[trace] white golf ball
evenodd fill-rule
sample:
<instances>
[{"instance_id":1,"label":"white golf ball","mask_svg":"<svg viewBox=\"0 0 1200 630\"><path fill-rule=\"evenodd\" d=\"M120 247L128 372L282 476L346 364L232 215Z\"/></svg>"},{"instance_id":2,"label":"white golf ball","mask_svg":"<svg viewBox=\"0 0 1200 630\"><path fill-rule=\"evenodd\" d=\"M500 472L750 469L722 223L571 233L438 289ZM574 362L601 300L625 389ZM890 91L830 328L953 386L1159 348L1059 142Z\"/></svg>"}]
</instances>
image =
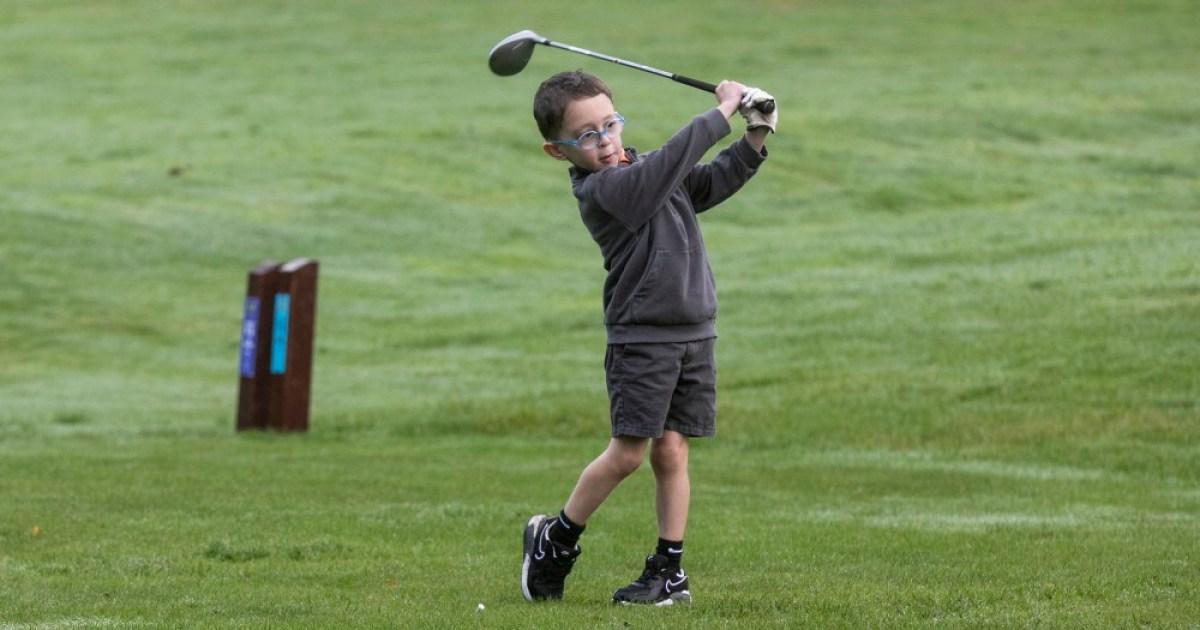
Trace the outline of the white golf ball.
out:
<instances>
[{"instance_id":1,"label":"white golf ball","mask_svg":"<svg viewBox=\"0 0 1200 630\"><path fill-rule=\"evenodd\" d=\"M479 603L476 608L477 612L481 612L485 610L485 606L483 603Z\"/></svg>"}]
</instances>

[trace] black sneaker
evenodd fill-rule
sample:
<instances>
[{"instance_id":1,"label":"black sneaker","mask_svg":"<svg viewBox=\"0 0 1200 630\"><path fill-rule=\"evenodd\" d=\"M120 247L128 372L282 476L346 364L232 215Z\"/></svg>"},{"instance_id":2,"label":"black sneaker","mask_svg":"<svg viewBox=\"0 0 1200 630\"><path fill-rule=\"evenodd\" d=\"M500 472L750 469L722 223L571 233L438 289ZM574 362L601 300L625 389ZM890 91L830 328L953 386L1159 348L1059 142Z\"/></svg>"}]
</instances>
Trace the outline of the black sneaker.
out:
<instances>
[{"instance_id":1,"label":"black sneaker","mask_svg":"<svg viewBox=\"0 0 1200 630\"><path fill-rule=\"evenodd\" d=\"M545 515L534 515L529 520L524 532L524 556L521 577L521 585L524 598L528 601L547 599L561 599L563 595L564 583L582 549L577 545L570 548L552 541L547 534L556 517Z\"/></svg>"},{"instance_id":2,"label":"black sneaker","mask_svg":"<svg viewBox=\"0 0 1200 630\"><path fill-rule=\"evenodd\" d=\"M613 601L625 604L653 604L657 606L668 606L678 603L691 603L691 597L687 575L682 568L670 569L667 556L654 554L647 557L645 569L639 578L629 585L617 590L613 595Z\"/></svg>"}]
</instances>

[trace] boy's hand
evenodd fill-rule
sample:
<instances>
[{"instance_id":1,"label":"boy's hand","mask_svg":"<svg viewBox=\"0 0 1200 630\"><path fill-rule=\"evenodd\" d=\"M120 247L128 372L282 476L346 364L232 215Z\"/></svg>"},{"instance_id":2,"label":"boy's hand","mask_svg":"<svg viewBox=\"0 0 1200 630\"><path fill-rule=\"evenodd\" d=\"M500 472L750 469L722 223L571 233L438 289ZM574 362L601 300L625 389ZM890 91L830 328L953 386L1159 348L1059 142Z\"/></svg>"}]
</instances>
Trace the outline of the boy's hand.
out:
<instances>
[{"instance_id":1,"label":"boy's hand","mask_svg":"<svg viewBox=\"0 0 1200 630\"><path fill-rule=\"evenodd\" d=\"M769 129L772 133L775 132L778 116L777 106L769 115L763 113L755 106L764 101L774 101L774 97L759 88L747 88L739 103L739 111L746 121L748 130L753 130L763 128Z\"/></svg>"},{"instance_id":2,"label":"boy's hand","mask_svg":"<svg viewBox=\"0 0 1200 630\"><path fill-rule=\"evenodd\" d=\"M735 111L739 110L743 95L747 89L745 85L732 81L722 81L717 86L715 90L715 96L718 102L718 109L728 118L732 116Z\"/></svg>"}]
</instances>

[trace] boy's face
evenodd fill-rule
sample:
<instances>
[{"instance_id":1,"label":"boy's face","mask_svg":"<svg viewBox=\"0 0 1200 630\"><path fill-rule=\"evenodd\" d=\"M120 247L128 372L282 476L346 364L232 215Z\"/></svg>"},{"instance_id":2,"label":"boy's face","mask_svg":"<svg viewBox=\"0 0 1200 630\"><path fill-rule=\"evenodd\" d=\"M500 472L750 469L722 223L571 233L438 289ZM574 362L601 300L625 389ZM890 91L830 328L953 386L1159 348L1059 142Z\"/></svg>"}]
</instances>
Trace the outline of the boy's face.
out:
<instances>
[{"instance_id":1,"label":"boy's face","mask_svg":"<svg viewBox=\"0 0 1200 630\"><path fill-rule=\"evenodd\" d=\"M601 137L597 146L589 149L546 141L543 146L545 152L556 159L569 161L576 166L594 172L619 165L624 153L619 133L610 133ZM607 95L602 94L588 98L572 101L566 109L558 140L569 141L578 139L581 134L590 131L603 131L607 123L611 122L616 116L613 104Z\"/></svg>"}]
</instances>

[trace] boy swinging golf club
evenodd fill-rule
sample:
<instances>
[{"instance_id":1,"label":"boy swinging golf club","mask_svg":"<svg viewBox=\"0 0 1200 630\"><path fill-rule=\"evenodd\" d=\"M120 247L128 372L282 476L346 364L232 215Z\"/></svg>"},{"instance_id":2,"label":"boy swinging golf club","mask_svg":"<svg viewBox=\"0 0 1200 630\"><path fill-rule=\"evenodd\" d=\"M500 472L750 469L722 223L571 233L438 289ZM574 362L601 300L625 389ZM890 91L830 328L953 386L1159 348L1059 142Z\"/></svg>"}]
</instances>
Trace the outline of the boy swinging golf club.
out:
<instances>
[{"instance_id":1,"label":"boy swinging golf club","mask_svg":"<svg viewBox=\"0 0 1200 630\"><path fill-rule=\"evenodd\" d=\"M613 593L613 602L667 605L692 601L692 591L681 561L690 499L688 439L716 434L715 342L716 290L696 215L726 200L753 176L766 157L765 140L778 123L773 96L728 80L712 87L718 105L694 117L657 150L643 155L621 143L625 119L615 109L610 89L597 77L577 71L557 73L542 83L535 94L533 111L547 156L570 163L571 184L583 222L600 249L608 275L603 287L604 318L607 334L605 369L610 405L611 437L606 449L584 468L558 515L534 515L527 521L523 537L522 592L527 601L562 598L565 580L582 551L578 543L588 520L619 483L640 467L647 445L656 483L657 545L637 579ZM747 132L706 164L698 164L705 152L730 132L729 118L737 111L746 119Z\"/></svg>"}]
</instances>

